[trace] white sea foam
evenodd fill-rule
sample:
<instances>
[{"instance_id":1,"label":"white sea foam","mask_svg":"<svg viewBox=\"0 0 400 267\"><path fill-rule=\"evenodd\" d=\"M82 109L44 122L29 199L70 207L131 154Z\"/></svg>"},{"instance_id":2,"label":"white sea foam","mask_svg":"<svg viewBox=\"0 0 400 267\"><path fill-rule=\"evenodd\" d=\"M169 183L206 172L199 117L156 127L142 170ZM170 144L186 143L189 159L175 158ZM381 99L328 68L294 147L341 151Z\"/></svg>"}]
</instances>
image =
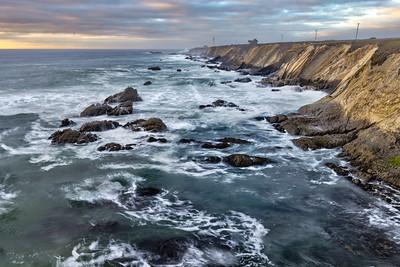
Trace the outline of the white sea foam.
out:
<instances>
[{"instance_id":1,"label":"white sea foam","mask_svg":"<svg viewBox=\"0 0 400 267\"><path fill-rule=\"evenodd\" d=\"M17 192L15 192L11 191L4 186L5 185L0 184L0 215L7 213L9 211L13 204L13 199L17 197Z\"/></svg>"}]
</instances>

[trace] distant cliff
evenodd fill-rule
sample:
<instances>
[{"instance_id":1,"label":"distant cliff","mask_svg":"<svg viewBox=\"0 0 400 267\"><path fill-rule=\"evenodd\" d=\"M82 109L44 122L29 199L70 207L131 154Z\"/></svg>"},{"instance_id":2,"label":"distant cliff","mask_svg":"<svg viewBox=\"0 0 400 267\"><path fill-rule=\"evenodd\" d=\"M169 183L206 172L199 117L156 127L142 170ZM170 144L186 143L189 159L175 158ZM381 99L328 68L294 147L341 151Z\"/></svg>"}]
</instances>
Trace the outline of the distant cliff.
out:
<instances>
[{"instance_id":1,"label":"distant cliff","mask_svg":"<svg viewBox=\"0 0 400 267\"><path fill-rule=\"evenodd\" d=\"M231 68L246 68L268 76L262 82L276 86L291 84L311 85L331 93L317 102L300 108L299 114L289 116L275 125L277 129L284 130L291 134L304 136L294 140L295 144L304 149L312 149L342 147L344 156L357 168L356 175L363 178L365 182L376 179L381 179L400 187L400 39L388 39L386 40L373 40L333 42L289 43L255 45L235 45L194 49L190 53L216 58L225 66Z\"/></svg>"}]
</instances>

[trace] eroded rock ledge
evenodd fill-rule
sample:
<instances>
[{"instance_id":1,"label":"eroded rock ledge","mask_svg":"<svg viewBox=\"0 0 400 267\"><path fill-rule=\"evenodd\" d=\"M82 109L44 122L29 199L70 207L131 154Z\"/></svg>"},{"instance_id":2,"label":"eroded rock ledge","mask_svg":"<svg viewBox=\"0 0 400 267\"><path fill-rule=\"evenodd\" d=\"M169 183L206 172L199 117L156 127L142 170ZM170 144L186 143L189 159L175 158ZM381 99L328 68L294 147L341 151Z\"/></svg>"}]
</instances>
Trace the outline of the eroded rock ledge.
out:
<instances>
[{"instance_id":1,"label":"eroded rock ledge","mask_svg":"<svg viewBox=\"0 0 400 267\"><path fill-rule=\"evenodd\" d=\"M266 44L257 46L235 45L192 50L191 53L214 58L224 66L234 69L248 69L250 73L266 75L262 83L278 86L299 84L325 90L330 94L313 104L302 107L296 114L291 114L271 119L277 129L295 135L304 136L294 140L294 143L304 149L312 149L342 147L344 156L357 168L357 176L363 178L365 182L376 179L380 179L400 188L400 39L387 39L385 40L374 40L331 42Z\"/></svg>"}]
</instances>

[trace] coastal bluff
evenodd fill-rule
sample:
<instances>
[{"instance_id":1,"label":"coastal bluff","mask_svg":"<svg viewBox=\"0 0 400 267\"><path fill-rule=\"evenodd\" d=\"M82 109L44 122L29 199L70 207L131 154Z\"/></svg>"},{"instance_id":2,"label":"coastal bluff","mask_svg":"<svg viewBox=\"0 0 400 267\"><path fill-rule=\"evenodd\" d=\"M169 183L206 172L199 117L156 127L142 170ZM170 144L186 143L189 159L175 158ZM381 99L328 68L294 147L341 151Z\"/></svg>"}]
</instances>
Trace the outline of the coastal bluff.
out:
<instances>
[{"instance_id":1,"label":"coastal bluff","mask_svg":"<svg viewBox=\"0 0 400 267\"><path fill-rule=\"evenodd\" d=\"M364 184L378 179L400 188L400 39L369 39L371 40L282 43L251 45L232 45L213 47L196 48L191 50L189 54L213 58L220 63L223 69L241 70L246 69L252 73L265 76L262 83L274 86L293 85L311 86L329 92L327 96L314 103L301 107L296 114L286 114L286 119L274 125L278 129L298 137L292 141L304 150L313 149L342 147L341 156L352 163L355 168L354 173Z\"/></svg>"}]
</instances>

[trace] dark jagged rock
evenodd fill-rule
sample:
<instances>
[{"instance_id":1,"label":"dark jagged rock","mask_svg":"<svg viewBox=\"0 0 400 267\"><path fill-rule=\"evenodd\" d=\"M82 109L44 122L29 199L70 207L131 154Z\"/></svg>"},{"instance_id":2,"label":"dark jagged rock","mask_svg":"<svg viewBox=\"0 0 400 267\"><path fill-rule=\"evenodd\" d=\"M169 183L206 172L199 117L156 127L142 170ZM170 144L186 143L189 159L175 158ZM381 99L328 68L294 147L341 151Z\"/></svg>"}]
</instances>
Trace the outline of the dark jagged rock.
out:
<instances>
[{"instance_id":1,"label":"dark jagged rock","mask_svg":"<svg viewBox=\"0 0 400 267\"><path fill-rule=\"evenodd\" d=\"M158 66L151 66L153 67L149 67L148 70L155 71L159 71L162 69Z\"/></svg>"},{"instance_id":2,"label":"dark jagged rock","mask_svg":"<svg viewBox=\"0 0 400 267\"><path fill-rule=\"evenodd\" d=\"M199 161L204 163L213 164L217 164L221 162L222 161L221 157L215 156L206 156L198 158Z\"/></svg>"},{"instance_id":3,"label":"dark jagged rock","mask_svg":"<svg viewBox=\"0 0 400 267\"><path fill-rule=\"evenodd\" d=\"M95 121L86 123L81 126L80 129L81 132L93 132L91 131L98 132L105 131L107 130L114 129L120 126L120 125L118 122L106 120L102 120L104 121Z\"/></svg>"},{"instance_id":4,"label":"dark jagged rock","mask_svg":"<svg viewBox=\"0 0 400 267\"><path fill-rule=\"evenodd\" d=\"M212 69L216 69L219 67L215 65L207 65L207 68Z\"/></svg>"},{"instance_id":5,"label":"dark jagged rock","mask_svg":"<svg viewBox=\"0 0 400 267\"><path fill-rule=\"evenodd\" d=\"M66 127L75 125L77 124L73 121L67 118L62 120L60 126L58 127Z\"/></svg>"},{"instance_id":6,"label":"dark jagged rock","mask_svg":"<svg viewBox=\"0 0 400 267\"><path fill-rule=\"evenodd\" d=\"M167 139L163 138L161 138L149 137L147 140L147 142L152 143L157 142L162 143L166 143L168 142Z\"/></svg>"},{"instance_id":7,"label":"dark jagged rock","mask_svg":"<svg viewBox=\"0 0 400 267\"><path fill-rule=\"evenodd\" d=\"M141 97L138 94L137 90L131 87L127 87L124 91L121 92L110 96L105 99L104 102L108 104L115 103L131 102L135 102L142 101Z\"/></svg>"},{"instance_id":8,"label":"dark jagged rock","mask_svg":"<svg viewBox=\"0 0 400 267\"><path fill-rule=\"evenodd\" d=\"M177 72L182 72L182 69L177 69Z\"/></svg>"},{"instance_id":9,"label":"dark jagged rock","mask_svg":"<svg viewBox=\"0 0 400 267\"><path fill-rule=\"evenodd\" d=\"M141 119L131 122L130 122L124 125L124 128L129 128L134 131L139 131L143 130L151 132L162 132L167 130L167 127L161 119L157 118L151 118L147 120L143 119Z\"/></svg>"},{"instance_id":10,"label":"dark jagged rock","mask_svg":"<svg viewBox=\"0 0 400 267\"><path fill-rule=\"evenodd\" d=\"M266 117L266 120L270 123L280 123L288 119L288 117L286 115L280 114L279 115L269 116Z\"/></svg>"},{"instance_id":11,"label":"dark jagged rock","mask_svg":"<svg viewBox=\"0 0 400 267\"><path fill-rule=\"evenodd\" d=\"M187 250L188 246L190 245L188 240L184 238L175 238L164 241L160 244L157 249L157 253L160 257L161 258L163 263L166 264L176 264L181 262L184 255Z\"/></svg>"},{"instance_id":12,"label":"dark jagged rock","mask_svg":"<svg viewBox=\"0 0 400 267\"><path fill-rule=\"evenodd\" d=\"M271 89L272 92L278 92L282 90L279 89Z\"/></svg>"},{"instance_id":13,"label":"dark jagged rock","mask_svg":"<svg viewBox=\"0 0 400 267\"><path fill-rule=\"evenodd\" d=\"M107 115L112 116L118 116L132 114L133 112L133 102L131 101L126 101L113 108L107 112Z\"/></svg>"},{"instance_id":14,"label":"dark jagged rock","mask_svg":"<svg viewBox=\"0 0 400 267\"><path fill-rule=\"evenodd\" d=\"M83 144L91 142L95 142L98 138L97 135L89 133L83 133L69 128L61 131L58 131L52 134L49 139L53 140L52 141L52 144Z\"/></svg>"},{"instance_id":15,"label":"dark jagged rock","mask_svg":"<svg viewBox=\"0 0 400 267\"><path fill-rule=\"evenodd\" d=\"M178 143L182 144L186 144L193 143L197 142L197 141L193 139L183 138L179 140Z\"/></svg>"},{"instance_id":16,"label":"dark jagged rock","mask_svg":"<svg viewBox=\"0 0 400 267\"><path fill-rule=\"evenodd\" d=\"M250 78L246 77L244 78L239 78L234 80L234 82L243 83L248 83L252 81Z\"/></svg>"},{"instance_id":17,"label":"dark jagged rock","mask_svg":"<svg viewBox=\"0 0 400 267\"><path fill-rule=\"evenodd\" d=\"M84 109L80 114L81 117L90 117L95 116L106 115L111 109L112 111L112 107L106 104L102 104L98 103L97 104L93 104Z\"/></svg>"},{"instance_id":18,"label":"dark jagged rock","mask_svg":"<svg viewBox=\"0 0 400 267\"><path fill-rule=\"evenodd\" d=\"M328 162L329 163L325 163L325 166L331 169L338 175L346 177L349 176L350 173L348 169L347 171L347 168L340 166L334 163Z\"/></svg>"},{"instance_id":19,"label":"dark jagged rock","mask_svg":"<svg viewBox=\"0 0 400 267\"><path fill-rule=\"evenodd\" d=\"M104 145L99 147L98 148L97 150L101 152L106 151L112 152L124 150L131 150L133 149L133 145L132 144L123 146L123 145L116 143L108 143Z\"/></svg>"},{"instance_id":20,"label":"dark jagged rock","mask_svg":"<svg viewBox=\"0 0 400 267\"><path fill-rule=\"evenodd\" d=\"M225 157L224 158L224 162L234 167L248 167L258 165L264 165L268 164L275 163L275 162L267 158L259 157L255 156L251 156L244 154L232 154L232 155Z\"/></svg>"},{"instance_id":21,"label":"dark jagged rock","mask_svg":"<svg viewBox=\"0 0 400 267\"><path fill-rule=\"evenodd\" d=\"M140 196L154 196L160 194L162 192L161 189L153 187L140 187L136 189L136 193Z\"/></svg>"},{"instance_id":22,"label":"dark jagged rock","mask_svg":"<svg viewBox=\"0 0 400 267\"><path fill-rule=\"evenodd\" d=\"M224 149L230 147L230 144L225 142L217 143L212 143L206 142L208 143L204 143L201 147L207 149Z\"/></svg>"},{"instance_id":23,"label":"dark jagged rock","mask_svg":"<svg viewBox=\"0 0 400 267\"><path fill-rule=\"evenodd\" d=\"M252 142L249 142L249 141L237 138L230 137L226 137L224 138L216 140L219 142L233 144L249 144Z\"/></svg>"},{"instance_id":24,"label":"dark jagged rock","mask_svg":"<svg viewBox=\"0 0 400 267\"><path fill-rule=\"evenodd\" d=\"M142 85L147 86L148 86L152 84L152 82L151 81L147 81Z\"/></svg>"}]
</instances>

